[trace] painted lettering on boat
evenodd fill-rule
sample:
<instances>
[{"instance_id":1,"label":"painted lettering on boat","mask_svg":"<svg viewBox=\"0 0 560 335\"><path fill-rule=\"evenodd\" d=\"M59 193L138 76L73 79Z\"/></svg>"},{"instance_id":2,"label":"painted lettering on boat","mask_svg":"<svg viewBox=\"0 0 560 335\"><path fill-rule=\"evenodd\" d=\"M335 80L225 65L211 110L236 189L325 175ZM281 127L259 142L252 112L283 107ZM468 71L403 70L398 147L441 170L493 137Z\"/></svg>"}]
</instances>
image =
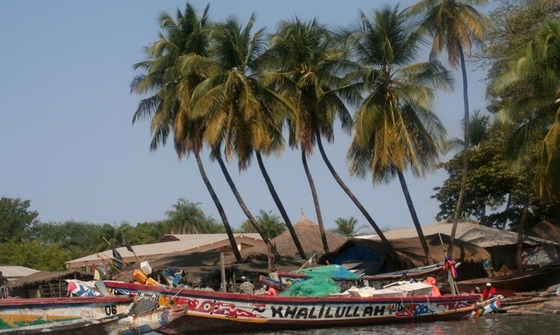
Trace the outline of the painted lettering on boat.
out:
<instances>
[{"instance_id":1,"label":"painted lettering on boat","mask_svg":"<svg viewBox=\"0 0 560 335\"><path fill-rule=\"evenodd\" d=\"M272 313L271 318L312 319L355 318L390 315L395 313L395 311L402 309L408 310L409 307L397 308L397 306L389 306L394 308L388 308L384 305L378 306L357 306L353 305L332 307L323 305L319 307L295 306L277 306L271 305L270 309ZM428 306L421 306L420 311L428 310Z\"/></svg>"},{"instance_id":2,"label":"painted lettering on boat","mask_svg":"<svg viewBox=\"0 0 560 335\"><path fill-rule=\"evenodd\" d=\"M411 318L439 313L445 311L452 311L469 305L465 302L438 302L434 303L428 302L396 302L380 304L323 304L319 305L279 304L272 304L260 303L256 304L231 302L216 300L205 300L193 299L188 302L189 310L214 315L218 315L233 318L243 317L248 318L262 318L277 319L310 320L349 319L384 317Z\"/></svg>"}]
</instances>

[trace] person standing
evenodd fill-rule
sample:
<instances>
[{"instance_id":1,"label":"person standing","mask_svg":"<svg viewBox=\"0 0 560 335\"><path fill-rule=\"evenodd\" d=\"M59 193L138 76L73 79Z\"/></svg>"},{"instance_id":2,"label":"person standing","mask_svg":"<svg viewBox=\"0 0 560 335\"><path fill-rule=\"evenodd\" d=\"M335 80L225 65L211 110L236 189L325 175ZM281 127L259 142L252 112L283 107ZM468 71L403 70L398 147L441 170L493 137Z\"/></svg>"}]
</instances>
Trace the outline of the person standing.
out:
<instances>
[{"instance_id":1,"label":"person standing","mask_svg":"<svg viewBox=\"0 0 560 335\"><path fill-rule=\"evenodd\" d=\"M496 293L496 289L493 287L492 287L491 283L487 282L486 286L482 293L483 297L483 299L489 299L493 297Z\"/></svg>"},{"instance_id":2,"label":"person standing","mask_svg":"<svg viewBox=\"0 0 560 335\"><path fill-rule=\"evenodd\" d=\"M9 282L7 278L4 276L2 271L0 271L0 298L7 298L7 286Z\"/></svg>"}]
</instances>

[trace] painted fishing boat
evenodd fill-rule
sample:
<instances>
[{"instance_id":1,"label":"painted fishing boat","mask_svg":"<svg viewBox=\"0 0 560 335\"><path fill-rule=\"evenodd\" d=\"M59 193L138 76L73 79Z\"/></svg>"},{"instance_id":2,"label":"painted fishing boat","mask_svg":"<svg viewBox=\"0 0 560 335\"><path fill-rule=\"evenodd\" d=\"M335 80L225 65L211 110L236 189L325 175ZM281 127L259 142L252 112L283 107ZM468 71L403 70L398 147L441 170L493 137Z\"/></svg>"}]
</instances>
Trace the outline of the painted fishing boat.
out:
<instances>
[{"instance_id":1,"label":"painted fishing boat","mask_svg":"<svg viewBox=\"0 0 560 335\"><path fill-rule=\"evenodd\" d=\"M54 298L8 299L0 299L0 334L7 334L18 335L39 333L72 335L91 334L110 334L112 325L122 318L128 315L133 303L131 298L124 296L116 296L112 297L76 297Z\"/></svg>"},{"instance_id":2,"label":"painted fishing boat","mask_svg":"<svg viewBox=\"0 0 560 335\"><path fill-rule=\"evenodd\" d=\"M489 281L499 294L507 297L512 295L516 292L521 292L536 291L546 289L551 286L560 283L560 264L556 263L533 270L524 272L501 276L480 278L469 280L459 281L456 283L458 288L461 292L467 292L476 291L476 288L483 289Z\"/></svg>"},{"instance_id":3,"label":"painted fishing boat","mask_svg":"<svg viewBox=\"0 0 560 335\"><path fill-rule=\"evenodd\" d=\"M125 294L155 297L173 306L184 309L184 314L156 330L160 334L210 334L240 332L291 330L332 327L365 326L380 324L442 321L467 319L473 316L473 312L480 308L480 295L443 296L439 297L421 296L393 297L357 297L346 295L332 295L319 297L250 295L221 292L107 281L107 287Z\"/></svg>"}]
</instances>

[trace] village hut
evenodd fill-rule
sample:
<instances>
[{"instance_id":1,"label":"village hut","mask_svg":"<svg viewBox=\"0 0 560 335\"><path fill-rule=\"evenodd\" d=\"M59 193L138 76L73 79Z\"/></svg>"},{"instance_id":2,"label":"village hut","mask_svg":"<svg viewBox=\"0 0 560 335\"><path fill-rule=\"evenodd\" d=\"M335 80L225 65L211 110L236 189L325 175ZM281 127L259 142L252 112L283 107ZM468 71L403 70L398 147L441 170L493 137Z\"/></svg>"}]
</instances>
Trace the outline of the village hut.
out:
<instances>
[{"instance_id":1,"label":"village hut","mask_svg":"<svg viewBox=\"0 0 560 335\"><path fill-rule=\"evenodd\" d=\"M516 232L498 229L477 223L467 222L458 222L456 232L455 241L467 242L486 249L491 256L483 263L489 273L496 276L512 274L517 271L516 257L520 235ZM542 256L542 252L545 246L553 245L558 248L559 244L549 240L527 235L522 236L522 248L525 256L524 263L526 267L537 267L545 264L542 263L535 263L535 261L541 262L542 257L534 257L535 252ZM422 227L425 236L436 234L443 236L451 236L453 225L445 221L435 225ZM417 230L413 228L400 228L394 229L384 232L385 237L389 240L410 237L417 237ZM380 240L377 236L375 239Z\"/></svg>"},{"instance_id":2,"label":"village hut","mask_svg":"<svg viewBox=\"0 0 560 335\"><path fill-rule=\"evenodd\" d=\"M358 238L354 238L349 240L334 251L325 255L318 260L320 264L337 264L342 265L360 274L371 275L403 270L424 266L428 264L419 238L408 238L394 239L389 240L396 253L396 257L388 251L383 242L377 240ZM485 249L463 241L456 241L452 257L455 262L460 262L458 273L460 279L477 278L485 274L482 264L483 260L487 259L491 256ZM432 257L437 264L445 261L446 252L444 248L449 242L449 236L426 235L427 243Z\"/></svg>"},{"instance_id":3,"label":"village hut","mask_svg":"<svg viewBox=\"0 0 560 335\"><path fill-rule=\"evenodd\" d=\"M69 296L67 279L86 281L89 281L93 280L93 274L71 269L70 271L56 272L40 271L18 279L12 284L10 295L23 298L56 297L64 297Z\"/></svg>"},{"instance_id":4,"label":"village hut","mask_svg":"<svg viewBox=\"0 0 560 335\"><path fill-rule=\"evenodd\" d=\"M307 259L324 254L324 250L321 237L319 225L310 221L303 213L300 219L293 227L301 244ZM271 240L272 243L277 253L282 259L290 259L294 260L301 259L292 237L289 231L286 231ZM241 252L242 257L246 260L258 259L261 260L266 260L269 254L268 246L256 246ZM327 230L325 232L328 245L330 250L334 250L343 244L347 239L335 233Z\"/></svg>"}]
</instances>

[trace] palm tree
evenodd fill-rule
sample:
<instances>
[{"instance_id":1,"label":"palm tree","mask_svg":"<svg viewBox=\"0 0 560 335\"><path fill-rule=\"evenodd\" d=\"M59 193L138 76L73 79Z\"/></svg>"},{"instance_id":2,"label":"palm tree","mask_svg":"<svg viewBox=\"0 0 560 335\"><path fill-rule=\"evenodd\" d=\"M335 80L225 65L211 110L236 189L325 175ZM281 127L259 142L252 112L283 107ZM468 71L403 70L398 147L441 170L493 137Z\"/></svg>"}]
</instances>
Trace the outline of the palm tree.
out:
<instances>
[{"instance_id":1,"label":"palm tree","mask_svg":"<svg viewBox=\"0 0 560 335\"><path fill-rule=\"evenodd\" d=\"M323 160L337 182L357 206L384 240L384 236L381 231L336 172L325 153L321 140L323 136L330 142L334 141L334 123L337 118L341 121L343 130L349 131L351 127L351 116L346 107L344 101L353 102L357 101L359 96L355 86L345 82L343 76L348 64L345 60L345 52L341 49L336 49L330 32L316 21L303 22L296 18L294 20L281 22L280 27L273 37L273 43L268 52L270 57L276 60L277 72L282 74L279 80L282 92L292 98L295 113L288 116L289 134L289 142L292 147L300 147L302 162L312 194L325 252L329 250L325 235L320 206L314 181L306 159L312 154L313 146L317 143Z\"/></svg>"},{"instance_id":2,"label":"palm tree","mask_svg":"<svg viewBox=\"0 0 560 335\"><path fill-rule=\"evenodd\" d=\"M469 102L465 54L469 55L475 46L483 46L486 35L492 24L488 17L476 10L475 5L486 5L488 0L422 0L406 9L406 13L412 15L421 15L421 32L433 36L432 48L430 54L430 59L436 59L445 49L448 53L448 64L455 69L460 66L462 75L464 112L464 132L463 167L460 192L456 206L449 246L448 253L452 254L458 220L462 214L462 205L467 185L469 141Z\"/></svg>"},{"instance_id":3,"label":"palm tree","mask_svg":"<svg viewBox=\"0 0 560 335\"><path fill-rule=\"evenodd\" d=\"M161 13L159 19L161 30L159 39L146 48L147 60L134 65L135 70L142 69L144 73L136 77L131 84L131 91L138 94L155 93L151 96L140 101L138 108L133 117L133 123L146 118L151 118L151 126L152 140L150 146L151 150L156 150L161 146L166 144L169 134L174 131L175 150L180 158L189 154L194 153L201 176L217 208L227 233L232 250L238 262L242 261L229 221L204 169L200 155L203 145L202 138L204 125L199 121L187 122L189 115L189 102L192 90L200 80L200 71L185 72L182 65L184 57L196 55L204 56L208 55L209 39L209 32L208 5L200 17L192 5L187 4L184 13L178 10L175 19L167 13Z\"/></svg>"},{"instance_id":4,"label":"palm tree","mask_svg":"<svg viewBox=\"0 0 560 335\"><path fill-rule=\"evenodd\" d=\"M366 226L363 226L357 227L358 222L356 218L352 217L348 218L344 218L340 217L335 220L335 224L337 225L336 232L341 235L347 238L350 238L357 235L359 230L365 227Z\"/></svg>"},{"instance_id":5,"label":"palm tree","mask_svg":"<svg viewBox=\"0 0 560 335\"><path fill-rule=\"evenodd\" d=\"M536 175L540 197L544 200L554 199L559 194L560 174L558 170L560 163L560 21L554 21L546 24L528 45L524 53L513 60L509 69L491 87L494 92L503 94L513 90L519 94L504 102L501 112L503 119L515 125L516 131L513 135L510 142L520 157L531 150L536 145L540 152Z\"/></svg>"},{"instance_id":6,"label":"palm tree","mask_svg":"<svg viewBox=\"0 0 560 335\"><path fill-rule=\"evenodd\" d=\"M193 95L193 115L204 119L206 123L205 139L212 148L213 157L218 163L232 191L244 213L266 243L270 245L270 241L246 205L228 171L221 153L222 145L224 149L224 156L228 160L235 155L238 159L240 169L246 169L250 163L254 151L268 150L272 141L267 128L266 114L269 110L264 108L261 95L266 91L262 87L252 71L252 66L256 59L265 47L264 28L251 35L255 20L254 13L244 28L234 17L230 18L223 23L215 24L212 30L212 40L211 65L205 73L206 79L199 84Z\"/></svg>"},{"instance_id":7,"label":"palm tree","mask_svg":"<svg viewBox=\"0 0 560 335\"><path fill-rule=\"evenodd\" d=\"M203 211L198 207L200 203L193 203L180 197L176 204L174 204L172 209L166 212L167 222L168 228L172 234L194 234L205 233L206 217Z\"/></svg>"},{"instance_id":8,"label":"palm tree","mask_svg":"<svg viewBox=\"0 0 560 335\"><path fill-rule=\"evenodd\" d=\"M272 239L277 236L283 233L286 229L285 224L281 222L280 218L270 212L266 212L262 209L257 217L259 224L265 232L266 238ZM242 224L240 228L242 232L249 233L257 232L256 231L249 220Z\"/></svg>"},{"instance_id":9,"label":"palm tree","mask_svg":"<svg viewBox=\"0 0 560 335\"><path fill-rule=\"evenodd\" d=\"M351 162L351 171L354 175L363 176L369 171L374 182L385 181L397 175L413 221L428 261L432 259L404 177L404 171L409 167L415 176L422 176L438 159L438 154L442 151L445 131L439 119L431 109L436 88L451 89L451 79L449 74L439 62L435 61L412 63L420 50L420 36L408 28L407 16L400 14L397 6L392 9L388 7L375 11L371 20L361 11L360 16L360 24L344 33L355 56L357 63L362 65L363 88L367 94L355 115L354 135L348 156Z\"/></svg>"},{"instance_id":10,"label":"palm tree","mask_svg":"<svg viewBox=\"0 0 560 335\"><path fill-rule=\"evenodd\" d=\"M491 121L489 115L481 115L481 110L476 110L473 116L470 120L468 134L469 132L469 147L477 148L491 140L490 135ZM450 150L462 151L464 147L464 140L459 138L452 138L447 144Z\"/></svg>"}]
</instances>

